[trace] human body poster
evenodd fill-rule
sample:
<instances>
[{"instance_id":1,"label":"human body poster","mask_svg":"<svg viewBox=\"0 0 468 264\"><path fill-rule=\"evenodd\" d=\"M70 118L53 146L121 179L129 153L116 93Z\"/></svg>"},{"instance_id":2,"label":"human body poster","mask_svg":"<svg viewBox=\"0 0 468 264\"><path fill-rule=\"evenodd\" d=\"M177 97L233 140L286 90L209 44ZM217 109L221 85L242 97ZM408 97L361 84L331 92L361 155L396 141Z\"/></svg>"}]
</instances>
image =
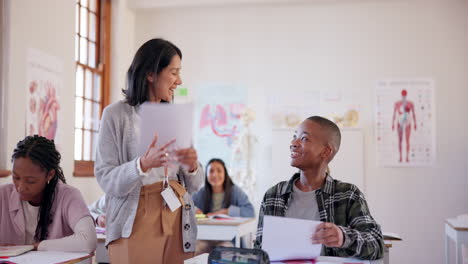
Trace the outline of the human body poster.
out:
<instances>
[{"instance_id":1,"label":"human body poster","mask_svg":"<svg viewBox=\"0 0 468 264\"><path fill-rule=\"evenodd\" d=\"M247 98L247 91L244 86L225 84L204 84L197 88L196 113L195 121L196 125L196 138L195 145L198 152L199 159L204 165L212 158L220 158L225 162L227 167L230 168L231 163L233 156L233 151L235 143L239 136L243 128L240 118L243 111L244 111Z\"/></svg>"},{"instance_id":2,"label":"human body poster","mask_svg":"<svg viewBox=\"0 0 468 264\"><path fill-rule=\"evenodd\" d=\"M431 80L389 80L378 82L376 90L376 111L375 121L377 149L377 161L379 166L388 167L411 167L430 166L434 164L435 158L435 125L434 82Z\"/></svg>"},{"instance_id":3,"label":"human body poster","mask_svg":"<svg viewBox=\"0 0 468 264\"><path fill-rule=\"evenodd\" d=\"M27 65L27 88L26 134L31 135L37 134L50 139L54 139L56 142L60 140L60 129L58 129L61 123L61 105L58 92L62 89L62 76L63 66L61 61L57 58L44 53L35 49L30 49L28 54Z\"/></svg>"}]
</instances>

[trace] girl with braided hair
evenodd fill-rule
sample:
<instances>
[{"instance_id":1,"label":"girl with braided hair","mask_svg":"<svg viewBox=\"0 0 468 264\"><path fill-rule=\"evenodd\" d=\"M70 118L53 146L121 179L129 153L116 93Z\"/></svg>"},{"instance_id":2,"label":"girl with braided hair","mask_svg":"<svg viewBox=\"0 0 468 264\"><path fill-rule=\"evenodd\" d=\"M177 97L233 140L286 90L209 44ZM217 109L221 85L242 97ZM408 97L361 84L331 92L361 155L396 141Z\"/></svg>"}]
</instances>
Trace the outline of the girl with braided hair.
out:
<instances>
[{"instance_id":1,"label":"girl with braided hair","mask_svg":"<svg viewBox=\"0 0 468 264\"><path fill-rule=\"evenodd\" d=\"M38 135L28 136L19 142L14 150L12 157L13 166L12 171L13 184L0 185L0 245L14 245L33 244L35 250L49 251L93 252L96 247L96 235L93 220L79 190L66 184L63 172L59 164L61 157L60 153L56 150L54 142Z\"/></svg>"}]
</instances>

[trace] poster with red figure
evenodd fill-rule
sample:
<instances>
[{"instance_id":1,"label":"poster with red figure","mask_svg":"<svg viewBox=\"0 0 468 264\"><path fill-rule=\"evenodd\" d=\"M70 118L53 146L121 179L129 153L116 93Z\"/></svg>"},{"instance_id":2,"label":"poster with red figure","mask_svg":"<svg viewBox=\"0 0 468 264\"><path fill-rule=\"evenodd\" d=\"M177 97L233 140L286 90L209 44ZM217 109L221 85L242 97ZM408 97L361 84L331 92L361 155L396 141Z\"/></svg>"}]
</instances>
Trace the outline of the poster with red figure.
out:
<instances>
[{"instance_id":1,"label":"poster with red figure","mask_svg":"<svg viewBox=\"0 0 468 264\"><path fill-rule=\"evenodd\" d=\"M434 164L435 160L435 122L434 83L432 80L392 80L378 82L376 92L375 130L377 150L377 162L379 166L386 167L411 167L430 166Z\"/></svg>"},{"instance_id":2,"label":"poster with red figure","mask_svg":"<svg viewBox=\"0 0 468 264\"><path fill-rule=\"evenodd\" d=\"M212 158L219 158L223 160L228 168L232 160L233 146L243 128L241 120L241 115L245 108L246 100L246 89L242 86L223 84L206 84L197 88L196 107L196 114L195 118L196 128L195 146L197 150L200 162L204 165Z\"/></svg>"},{"instance_id":3,"label":"poster with red figure","mask_svg":"<svg viewBox=\"0 0 468 264\"><path fill-rule=\"evenodd\" d=\"M27 93L26 101L27 105L26 118L26 135L32 135L37 134L45 137L49 139L54 139L57 145L60 138L60 133L59 126L61 123L61 105L58 93L61 89L62 85L62 77L63 65L61 61L57 58L35 49L30 49L28 54L27 65Z\"/></svg>"}]
</instances>

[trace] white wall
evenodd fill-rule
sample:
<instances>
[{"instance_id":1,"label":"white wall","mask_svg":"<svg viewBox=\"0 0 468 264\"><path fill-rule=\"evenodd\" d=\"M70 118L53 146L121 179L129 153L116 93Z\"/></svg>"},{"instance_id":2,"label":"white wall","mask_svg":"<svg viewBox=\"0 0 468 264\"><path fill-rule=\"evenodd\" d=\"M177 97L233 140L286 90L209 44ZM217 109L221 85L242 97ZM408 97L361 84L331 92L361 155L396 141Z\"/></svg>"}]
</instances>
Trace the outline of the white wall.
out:
<instances>
[{"instance_id":1,"label":"white wall","mask_svg":"<svg viewBox=\"0 0 468 264\"><path fill-rule=\"evenodd\" d=\"M391 251L391 263L444 263L444 218L468 212L468 158L468 145L465 136L468 126L466 121L468 90L468 1L462 0L433 1L413 0L395 1L319 1L309 4L293 5L181 8L137 11L135 26L136 34L135 49L151 37L162 36L176 43L183 51L183 79L186 87L193 87L204 82L245 84L249 89L249 103L257 112L255 131L260 135L259 174L260 193L273 184L269 180L271 156L271 136L268 132L265 94L272 89L300 95L302 89L335 90L354 96L355 101L362 106L361 122L365 138L365 179L366 191L372 213L385 230L400 233L405 241L395 244ZM436 82L436 110L437 164L430 168L381 168L376 166L373 123L374 91L376 81L391 78L413 78L432 77Z\"/></svg>"},{"instance_id":2,"label":"white wall","mask_svg":"<svg viewBox=\"0 0 468 264\"><path fill-rule=\"evenodd\" d=\"M125 88L125 79L126 73L132 61L134 53L136 52L135 43L135 13L127 7L127 0L112 0L112 26L111 30L112 34L111 53L111 103L123 99L121 90Z\"/></svg>"},{"instance_id":3,"label":"white wall","mask_svg":"<svg viewBox=\"0 0 468 264\"><path fill-rule=\"evenodd\" d=\"M63 122L58 126L62 131L62 138L63 146L61 151L62 157L61 165L68 183L80 189L87 203L91 202L98 198L102 192L94 177L73 177L74 129L74 100L75 78L74 42L75 30L75 1L63 1L45 0L41 1L27 0L8 0L11 6L9 28L10 35L9 44L8 84L6 88L8 113L6 122L7 132L6 145L1 147L7 151L7 157L10 157L16 143L25 136L26 98L27 87L26 78L27 74L26 61L29 48L38 49L63 61L63 89L59 91L61 107L60 112L64 115ZM1 178L0 183L11 183L11 176L7 178ZM7 168L12 168L8 158Z\"/></svg>"}]
</instances>

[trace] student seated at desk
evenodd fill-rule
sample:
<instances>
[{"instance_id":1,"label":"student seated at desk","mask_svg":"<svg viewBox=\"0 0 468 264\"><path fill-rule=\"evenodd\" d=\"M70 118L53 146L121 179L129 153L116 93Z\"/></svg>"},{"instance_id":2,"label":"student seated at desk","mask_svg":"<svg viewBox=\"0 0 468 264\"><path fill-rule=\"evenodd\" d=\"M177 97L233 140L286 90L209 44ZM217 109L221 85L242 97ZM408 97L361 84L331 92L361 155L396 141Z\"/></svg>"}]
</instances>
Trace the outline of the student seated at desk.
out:
<instances>
[{"instance_id":1,"label":"student seated at desk","mask_svg":"<svg viewBox=\"0 0 468 264\"><path fill-rule=\"evenodd\" d=\"M383 257L384 247L384 242L380 227L372 217L363 194L355 185L333 179L327 171L328 165L332 160L339 149L341 140L341 134L339 128L330 120L317 116L312 116L302 122L295 133L290 144L291 158L291 166L298 168L300 173L294 174L290 180L281 182L269 189L266 193L261 204L255 247L262 248L263 216L268 215L323 221L311 235L311 243L323 244L322 255L328 256L351 257L374 260Z\"/></svg>"},{"instance_id":2,"label":"student seated at desk","mask_svg":"<svg viewBox=\"0 0 468 264\"><path fill-rule=\"evenodd\" d=\"M197 192L193 194L194 205L197 207L196 214L205 214L208 216L223 214L235 217L254 217L255 215L253 206L250 202L247 195L237 186L233 182L228 173L224 162L220 159L210 159L206 167L205 185ZM196 253L199 254L210 251L212 246L232 246L232 242L206 241L198 241Z\"/></svg>"},{"instance_id":3,"label":"student seated at desk","mask_svg":"<svg viewBox=\"0 0 468 264\"><path fill-rule=\"evenodd\" d=\"M89 210L97 226L104 228L105 228L106 224L105 204L105 195L101 196L101 197L88 207Z\"/></svg>"},{"instance_id":4,"label":"student seated at desk","mask_svg":"<svg viewBox=\"0 0 468 264\"><path fill-rule=\"evenodd\" d=\"M60 153L56 150L54 142L43 137L35 135L28 136L17 144L12 157L13 166L12 173L13 184L0 185L0 245L19 245L32 244L35 250L48 251L93 252L96 248L97 240L93 220L79 191L74 187L67 185L61 168L59 164L61 157Z\"/></svg>"}]
</instances>

